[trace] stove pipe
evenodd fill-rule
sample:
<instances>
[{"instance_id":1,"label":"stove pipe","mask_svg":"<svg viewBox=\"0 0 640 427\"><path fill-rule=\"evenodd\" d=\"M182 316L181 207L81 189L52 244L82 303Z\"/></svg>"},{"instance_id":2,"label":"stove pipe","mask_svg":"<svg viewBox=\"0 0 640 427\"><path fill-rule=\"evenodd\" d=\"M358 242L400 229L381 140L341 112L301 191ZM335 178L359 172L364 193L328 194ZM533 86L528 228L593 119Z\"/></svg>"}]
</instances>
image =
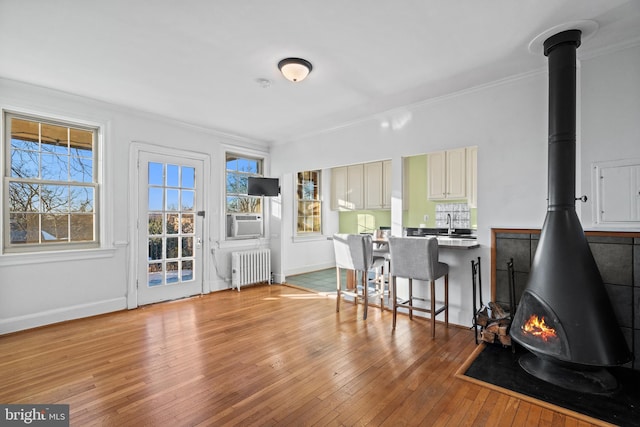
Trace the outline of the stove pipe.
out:
<instances>
[{"instance_id":1,"label":"stove pipe","mask_svg":"<svg viewBox=\"0 0 640 427\"><path fill-rule=\"evenodd\" d=\"M573 365L604 367L620 365L631 360L631 354L618 324L601 277L575 210L576 142L576 51L580 44L581 30L567 30L550 37L544 43L544 53L548 58L549 84L548 189L548 209L533 262L528 283L516 311L510 332L515 341L542 359ZM532 338L523 332L523 326L533 311L545 311L549 324L553 324L559 334L554 346L543 340Z\"/></svg>"}]
</instances>

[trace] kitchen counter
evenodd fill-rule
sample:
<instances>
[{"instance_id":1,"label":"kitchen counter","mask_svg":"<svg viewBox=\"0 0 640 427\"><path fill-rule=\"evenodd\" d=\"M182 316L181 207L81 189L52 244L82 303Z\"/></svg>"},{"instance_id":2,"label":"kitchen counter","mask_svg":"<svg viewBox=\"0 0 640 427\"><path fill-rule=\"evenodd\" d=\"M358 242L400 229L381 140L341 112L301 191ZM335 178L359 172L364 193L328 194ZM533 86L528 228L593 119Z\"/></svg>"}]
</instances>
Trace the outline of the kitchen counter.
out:
<instances>
[{"instance_id":1,"label":"kitchen counter","mask_svg":"<svg viewBox=\"0 0 640 427\"><path fill-rule=\"evenodd\" d=\"M470 249L479 248L480 246L476 239L461 238L441 236L437 236L438 243L440 248L463 249Z\"/></svg>"}]
</instances>

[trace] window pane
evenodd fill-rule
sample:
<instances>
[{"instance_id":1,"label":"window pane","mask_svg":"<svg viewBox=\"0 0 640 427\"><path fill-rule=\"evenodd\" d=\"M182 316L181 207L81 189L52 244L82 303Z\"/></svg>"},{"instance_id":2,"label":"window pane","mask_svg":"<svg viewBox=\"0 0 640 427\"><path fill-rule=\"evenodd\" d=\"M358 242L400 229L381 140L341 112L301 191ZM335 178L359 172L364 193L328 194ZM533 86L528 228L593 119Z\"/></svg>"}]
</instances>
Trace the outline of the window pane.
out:
<instances>
[{"instance_id":1,"label":"window pane","mask_svg":"<svg viewBox=\"0 0 640 427\"><path fill-rule=\"evenodd\" d=\"M53 185L42 185L40 195L42 207L41 208L41 212L62 212L66 213L69 212L69 186Z\"/></svg>"},{"instance_id":2,"label":"window pane","mask_svg":"<svg viewBox=\"0 0 640 427\"><path fill-rule=\"evenodd\" d=\"M167 262L166 265L166 283L176 283L179 281L178 268L179 263L177 262Z\"/></svg>"},{"instance_id":3,"label":"window pane","mask_svg":"<svg viewBox=\"0 0 640 427\"><path fill-rule=\"evenodd\" d=\"M178 211L179 209L179 190L175 189L167 189L166 192L166 210L174 211Z\"/></svg>"},{"instance_id":4,"label":"window pane","mask_svg":"<svg viewBox=\"0 0 640 427\"><path fill-rule=\"evenodd\" d=\"M162 238L159 237L149 238L149 249L148 256L149 260L158 260L162 259L163 245Z\"/></svg>"},{"instance_id":5,"label":"window pane","mask_svg":"<svg viewBox=\"0 0 640 427\"><path fill-rule=\"evenodd\" d=\"M86 182L88 183L93 181L93 161L91 158L75 157L71 157L69 167L70 179L73 181L82 182Z\"/></svg>"},{"instance_id":6,"label":"window pane","mask_svg":"<svg viewBox=\"0 0 640 427\"><path fill-rule=\"evenodd\" d=\"M182 257L189 257L193 256L193 237L183 237L182 240Z\"/></svg>"},{"instance_id":7,"label":"window pane","mask_svg":"<svg viewBox=\"0 0 640 427\"><path fill-rule=\"evenodd\" d=\"M182 190L181 192L182 202L181 206L183 211L193 211L195 206L194 202L195 196L195 192L191 190Z\"/></svg>"},{"instance_id":8,"label":"window pane","mask_svg":"<svg viewBox=\"0 0 640 427\"><path fill-rule=\"evenodd\" d=\"M166 257L167 259L172 258L178 258L179 254L178 253L178 237L168 237L166 240Z\"/></svg>"},{"instance_id":9,"label":"window pane","mask_svg":"<svg viewBox=\"0 0 640 427\"><path fill-rule=\"evenodd\" d=\"M148 235L161 235L163 231L163 215L160 213L153 213L148 215Z\"/></svg>"},{"instance_id":10,"label":"window pane","mask_svg":"<svg viewBox=\"0 0 640 427\"><path fill-rule=\"evenodd\" d=\"M182 260L182 265L181 280L184 281L188 281L193 280L194 276L193 275L193 261L191 260L184 260L183 262Z\"/></svg>"},{"instance_id":11,"label":"window pane","mask_svg":"<svg viewBox=\"0 0 640 427\"><path fill-rule=\"evenodd\" d=\"M68 128L60 126L43 123L41 126L41 148L43 152L55 153L63 155L69 155L68 144Z\"/></svg>"},{"instance_id":12,"label":"window pane","mask_svg":"<svg viewBox=\"0 0 640 427\"><path fill-rule=\"evenodd\" d=\"M47 180L64 181L68 180L69 156L61 156L57 154L42 153L41 158L41 178Z\"/></svg>"},{"instance_id":13,"label":"window pane","mask_svg":"<svg viewBox=\"0 0 640 427\"><path fill-rule=\"evenodd\" d=\"M70 186L70 212L94 212L94 187L78 187Z\"/></svg>"},{"instance_id":14,"label":"window pane","mask_svg":"<svg viewBox=\"0 0 640 427\"><path fill-rule=\"evenodd\" d=\"M163 269L162 263L153 263L149 264L148 271L148 286L152 286L159 285L163 283Z\"/></svg>"},{"instance_id":15,"label":"window pane","mask_svg":"<svg viewBox=\"0 0 640 427\"><path fill-rule=\"evenodd\" d=\"M179 166L175 165L171 165L169 163L166 167L166 175L167 173L166 184L167 186L176 187L180 186L179 185Z\"/></svg>"},{"instance_id":16,"label":"window pane","mask_svg":"<svg viewBox=\"0 0 640 427\"><path fill-rule=\"evenodd\" d=\"M169 234L178 234L179 230L179 216L176 212L171 214L167 214L166 228L167 226L166 233Z\"/></svg>"},{"instance_id":17,"label":"window pane","mask_svg":"<svg viewBox=\"0 0 640 427\"><path fill-rule=\"evenodd\" d=\"M149 188L149 192L148 209L150 211L162 211L164 206L163 200L163 196L164 192L162 188Z\"/></svg>"},{"instance_id":18,"label":"window pane","mask_svg":"<svg viewBox=\"0 0 640 427\"><path fill-rule=\"evenodd\" d=\"M40 204L39 191L40 193L39 185L27 183L9 182L9 208L11 212L38 212Z\"/></svg>"},{"instance_id":19,"label":"window pane","mask_svg":"<svg viewBox=\"0 0 640 427\"><path fill-rule=\"evenodd\" d=\"M15 139L18 148L34 150L39 150L39 144L40 127L38 122L13 118L11 120L11 131L12 147Z\"/></svg>"},{"instance_id":20,"label":"window pane","mask_svg":"<svg viewBox=\"0 0 640 427\"><path fill-rule=\"evenodd\" d=\"M182 217L182 233L185 234L192 234L194 231L194 215L192 214L183 214Z\"/></svg>"},{"instance_id":21,"label":"window pane","mask_svg":"<svg viewBox=\"0 0 640 427\"><path fill-rule=\"evenodd\" d=\"M39 175L39 156L38 152L18 150L12 150L11 155L11 177L28 178L37 178Z\"/></svg>"},{"instance_id":22,"label":"window pane","mask_svg":"<svg viewBox=\"0 0 640 427\"><path fill-rule=\"evenodd\" d=\"M69 134L70 136L70 147L72 155L77 156L88 158L92 158L93 154L93 132L85 130L70 128Z\"/></svg>"},{"instance_id":23,"label":"window pane","mask_svg":"<svg viewBox=\"0 0 640 427\"><path fill-rule=\"evenodd\" d=\"M94 216L91 214L73 214L70 216L71 224L71 240L76 242L81 241L92 241L94 238Z\"/></svg>"},{"instance_id":24,"label":"window pane","mask_svg":"<svg viewBox=\"0 0 640 427\"><path fill-rule=\"evenodd\" d=\"M65 214L48 214L46 215L42 215L41 222L42 220L42 227L41 231L43 243L49 243L63 241L68 241L69 221L69 215Z\"/></svg>"},{"instance_id":25,"label":"window pane","mask_svg":"<svg viewBox=\"0 0 640 427\"><path fill-rule=\"evenodd\" d=\"M148 184L153 185L164 186L163 173L163 164L159 163L149 162L148 167Z\"/></svg>"},{"instance_id":26,"label":"window pane","mask_svg":"<svg viewBox=\"0 0 640 427\"><path fill-rule=\"evenodd\" d=\"M181 186L182 188L186 188L191 189L195 188L195 168L182 166Z\"/></svg>"}]
</instances>

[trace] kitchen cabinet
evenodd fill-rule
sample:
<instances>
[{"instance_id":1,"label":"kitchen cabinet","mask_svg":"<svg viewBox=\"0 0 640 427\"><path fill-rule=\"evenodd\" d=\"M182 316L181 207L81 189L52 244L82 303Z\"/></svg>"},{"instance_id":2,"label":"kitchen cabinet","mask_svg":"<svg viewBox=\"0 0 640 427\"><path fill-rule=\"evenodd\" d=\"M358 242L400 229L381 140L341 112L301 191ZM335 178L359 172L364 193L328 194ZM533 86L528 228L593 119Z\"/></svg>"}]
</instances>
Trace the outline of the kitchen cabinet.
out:
<instances>
[{"instance_id":1,"label":"kitchen cabinet","mask_svg":"<svg viewBox=\"0 0 640 427\"><path fill-rule=\"evenodd\" d=\"M367 209L390 209L391 205L391 161L378 161L364 164L365 207Z\"/></svg>"},{"instance_id":2,"label":"kitchen cabinet","mask_svg":"<svg viewBox=\"0 0 640 427\"><path fill-rule=\"evenodd\" d=\"M331 179L331 210L355 210L364 208L364 169L363 164L354 165L332 168Z\"/></svg>"},{"instance_id":3,"label":"kitchen cabinet","mask_svg":"<svg viewBox=\"0 0 640 427\"><path fill-rule=\"evenodd\" d=\"M465 199L467 196L467 171L466 148L456 149L431 153L427 156L428 182L427 188L429 200L436 200Z\"/></svg>"}]
</instances>

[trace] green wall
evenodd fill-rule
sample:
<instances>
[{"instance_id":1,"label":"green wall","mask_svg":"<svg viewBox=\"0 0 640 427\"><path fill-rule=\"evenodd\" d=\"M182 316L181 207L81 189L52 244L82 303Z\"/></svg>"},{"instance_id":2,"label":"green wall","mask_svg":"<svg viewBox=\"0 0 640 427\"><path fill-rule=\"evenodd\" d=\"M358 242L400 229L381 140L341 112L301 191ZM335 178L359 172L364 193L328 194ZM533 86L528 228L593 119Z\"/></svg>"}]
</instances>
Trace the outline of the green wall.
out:
<instances>
[{"instance_id":1,"label":"green wall","mask_svg":"<svg viewBox=\"0 0 640 427\"><path fill-rule=\"evenodd\" d=\"M360 211L343 211L339 212L339 232L342 233L355 234L372 232L382 226L386 227L390 227L391 223L391 210L362 210Z\"/></svg>"}]
</instances>

